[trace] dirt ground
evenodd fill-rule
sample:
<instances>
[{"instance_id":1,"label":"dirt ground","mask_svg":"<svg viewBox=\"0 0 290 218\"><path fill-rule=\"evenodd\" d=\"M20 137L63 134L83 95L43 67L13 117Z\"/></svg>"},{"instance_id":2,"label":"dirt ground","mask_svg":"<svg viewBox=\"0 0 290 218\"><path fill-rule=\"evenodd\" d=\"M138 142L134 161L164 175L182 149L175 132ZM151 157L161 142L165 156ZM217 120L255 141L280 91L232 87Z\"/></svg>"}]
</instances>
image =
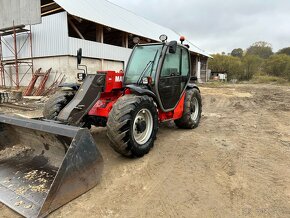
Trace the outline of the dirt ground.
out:
<instances>
[{"instance_id":1,"label":"dirt ground","mask_svg":"<svg viewBox=\"0 0 290 218\"><path fill-rule=\"evenodd\" d=\"M54 212L49 217L290 217L290 87L269 85L228 85L220 87L201 87L203 102L203 113L200 125L196 130L179 130L172 123L162 124L159 130L155 146L148 155L140 159L126 159L115 153L109 146L105 128L94 128L92 134L103 155L105 162L105 168L100 185ZM0 217L17 217L18 215L0 203Z\"/></svg>"}]
</instances>

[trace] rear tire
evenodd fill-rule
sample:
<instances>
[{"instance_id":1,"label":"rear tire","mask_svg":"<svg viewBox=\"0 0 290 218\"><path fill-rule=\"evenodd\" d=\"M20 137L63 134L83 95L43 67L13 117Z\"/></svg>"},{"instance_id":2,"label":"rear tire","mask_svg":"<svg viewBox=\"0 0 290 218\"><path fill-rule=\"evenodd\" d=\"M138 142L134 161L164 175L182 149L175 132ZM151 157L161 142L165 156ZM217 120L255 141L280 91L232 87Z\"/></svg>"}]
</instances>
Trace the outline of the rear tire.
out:
<instances>
[{"instance_id":1,"label":"rear tire","mask_svg":"<svg viewBox=\"0 0 290 218\"><path fill-rule=\"evenodd\" d=\"M195 89L190 89L186 91L184 103L184 108L182 117L179 119L175 120L175 123L177 127L185 129L192 129L198 127L200 121L202 110L202 103L201 96L199 90Z\"/></svg>"},{"instance_id":2,"label":"rear tire","mask_svg":"<svg viewBox=\"0 0 290 218\"><path fill-rule=\"evenodd\" d=\"M156 136L158 129L158 114L157 109L152 98L148 96L125 95L117 100L112 109L109 115L107 123L107 135L111 142L111 147L117 152L125 156L130 157L141 157L148 153L153 146Z\"/></svg>"},{"instance_id":3,"label":"rear tire","mask_svg":"<svg viewBox=\"0 0 290 218\"><path fill-rule=\"evenodd\" d=\"M75 93L66 91L61 91L56 93L52 96L49 99L46 103L43 110L43 115L45 119L53 120L57 120L57 117L61 110L71 101L74 96L74 94Z\"/></svg>"}]
</instances>

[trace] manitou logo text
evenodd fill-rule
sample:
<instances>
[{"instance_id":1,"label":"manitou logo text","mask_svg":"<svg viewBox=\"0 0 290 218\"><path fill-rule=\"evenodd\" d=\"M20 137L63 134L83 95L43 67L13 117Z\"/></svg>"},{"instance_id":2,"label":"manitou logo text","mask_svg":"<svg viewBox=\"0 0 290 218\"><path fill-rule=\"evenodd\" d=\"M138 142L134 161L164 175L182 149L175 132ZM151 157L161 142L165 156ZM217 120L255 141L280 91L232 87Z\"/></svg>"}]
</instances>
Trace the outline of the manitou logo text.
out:
<instances>
[{"instance_id":1,"label":"manitou logo text","mask_svg":"<svg viewBox=\"0 0 290 218\"><path fill-rule=\"evenodd\" d=\"M116 76L115 78L115 82L122 82L123 80L123 76Z\"/></svg>"}]
</instances>

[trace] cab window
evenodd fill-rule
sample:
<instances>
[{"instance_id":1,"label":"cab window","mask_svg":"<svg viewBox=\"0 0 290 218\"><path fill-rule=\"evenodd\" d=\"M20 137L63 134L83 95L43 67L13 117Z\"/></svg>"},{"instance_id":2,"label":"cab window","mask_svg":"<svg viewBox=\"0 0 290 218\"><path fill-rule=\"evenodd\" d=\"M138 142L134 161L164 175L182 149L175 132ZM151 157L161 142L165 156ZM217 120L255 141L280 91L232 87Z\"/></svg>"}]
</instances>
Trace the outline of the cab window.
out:
<instances>
[{"instance_id":1,"label":"cab window","mask_svg":"<svg viewBox=\"0 0 290 218\"><path fill-rule=\"evenodd\" d=\"M189 73L190 69L189 60L189 55L187 50L183 48L181 48L182 57L181 60L181 75L184 76L188 76L190 72Z\"/></svg>"},{"instance_id":2,"label":"cab window","mask_svg":"<svg viewBox=\"0 0 290 218\"><path fill-rule=\"evenodd\" d=\"M166 57L165 57L161 73L161 77L180 76L188 76L189 72L189 60L188 51L184 48L178 46L175 54L169 53L169 51L167 51Z\"/></svg>"}]
</instances>

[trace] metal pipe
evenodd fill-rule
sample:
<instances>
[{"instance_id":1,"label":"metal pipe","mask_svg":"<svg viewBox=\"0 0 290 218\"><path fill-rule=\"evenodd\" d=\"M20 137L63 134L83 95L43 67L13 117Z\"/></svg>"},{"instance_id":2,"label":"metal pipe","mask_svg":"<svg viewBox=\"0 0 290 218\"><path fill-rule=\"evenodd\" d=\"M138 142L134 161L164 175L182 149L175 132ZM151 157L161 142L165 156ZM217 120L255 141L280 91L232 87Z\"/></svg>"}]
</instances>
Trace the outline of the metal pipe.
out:
<instances>
[{"instance_id":1,"label":"metal pipe","mask_svg":"<svg viewBox=\"0 0 290 218\"><path fill-rule=\"evenodd\" d=\"M16 32L14 24L14 21L13 23L13 34L14 42L15 62L16 79L16 89L19 89L19 69L18 62L17 49L17 45Z\"/></svg>"},{"instance_id":2,"label":"metal pipe","mask_svg":"<svg viewBox=\"0 0 290 218\"><path fill-rule=\"evenodd\" d=\"M33 52L32 37L31 24L30 27L29 31L30 30L29 32L30 44L31 59L31 66L32 74L33 76L34 68L34 63Z\"/></svg>"},{"instance_id":3,"label":"metal pipe","mask_svg":"<svg viewBox=\"0 0 290 218\"><path fill-rule=\"evenodd\" d=\"M2 44L2 36L0 36L0 70L1 82L1 86L4 86L5 88L5 76L4 72L3 59Z\"/></svg>"}]
</instances>

